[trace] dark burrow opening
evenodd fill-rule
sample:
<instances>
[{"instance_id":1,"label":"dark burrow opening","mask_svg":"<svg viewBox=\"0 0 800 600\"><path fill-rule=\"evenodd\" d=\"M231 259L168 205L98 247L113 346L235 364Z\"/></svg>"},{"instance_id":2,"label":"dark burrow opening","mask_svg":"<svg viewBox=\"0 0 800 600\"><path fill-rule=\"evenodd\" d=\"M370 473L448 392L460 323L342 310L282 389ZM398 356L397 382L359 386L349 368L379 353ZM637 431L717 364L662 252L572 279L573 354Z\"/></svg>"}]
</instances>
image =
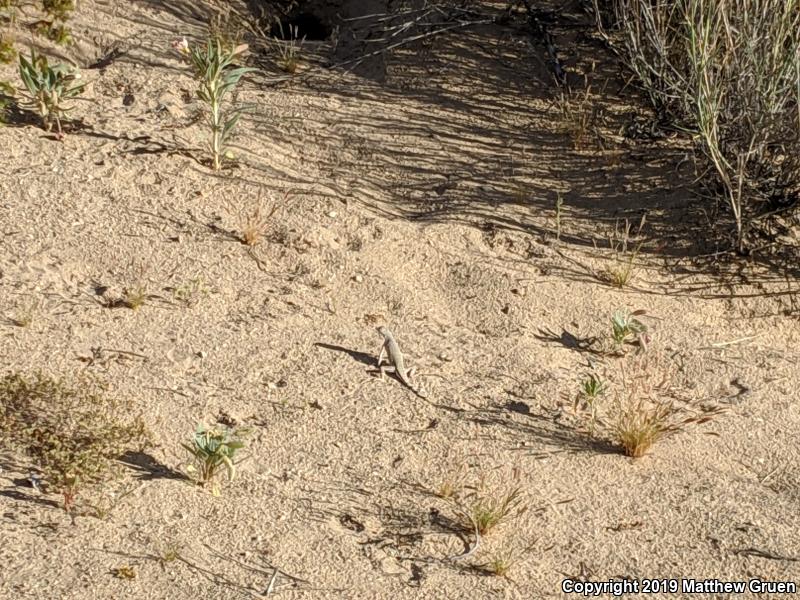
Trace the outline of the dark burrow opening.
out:
<instances>
[{"instance_id":1,"label":"dark burrow opening","mask_svg":"<svg viewBox=\"0 0 800 600\"><path fill-rule=\"evenodd\" d=\"M300 40L304 39L308 41L319 41L328 39L331 36L332 30L331 26L318 16L308 12L304 12L294 15L290 15L274 25L270 32L273 37L284 40L296 39Z\"/></svg>"}]
</instances>

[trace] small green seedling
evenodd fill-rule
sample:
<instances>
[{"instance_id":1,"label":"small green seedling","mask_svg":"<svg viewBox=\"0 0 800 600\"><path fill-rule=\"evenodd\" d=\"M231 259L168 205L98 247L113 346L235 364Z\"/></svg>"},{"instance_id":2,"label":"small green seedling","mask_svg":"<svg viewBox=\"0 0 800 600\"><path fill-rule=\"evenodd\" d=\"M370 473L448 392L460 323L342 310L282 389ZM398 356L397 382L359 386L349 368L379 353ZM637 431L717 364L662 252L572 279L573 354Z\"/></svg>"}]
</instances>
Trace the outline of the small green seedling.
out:
<instances>
[{"instance_id":1,"label":"small green seedling","mask_svg":"<svg viewBox=\"0 0 800 600\"><path fill-rule=\"evenodd\" d=\"M581 383L581 396L586 399L593 401L605 392L606 388L606 385L600 377L593 373L590 373Z\"/></svg>"},{"instance_id":2,"label":"small green seedling","mask_svg":"<svg viewBox=\"0 0 800 600\"><path fill-rule=\"evenodd\" d=\"M181 444L192 455L194 462L190 470L196 473L197 482L204 485L214 481L220 470L226 469L229 481L234 479L235 471L234 457L237 451L245 446L244 436L247 434L247 430L243 429L232 430L227 428L207 428L202 424L197 427L190 444ZM213 490L217 495L216 485Z\"/></svg>"},{"instance_id":3,"label":"small green seedling","mask_svg":"<svg viewBox=\"0 0 800 600\"><path fill-rule=\"evenodd\" d=\"M245 43L233 48L228 48L218 39L209 39L204 46L198 45L191 48L185 38L172 44L175 50L189 59L199 84L196 94L201 101L207 105L209 114L208 121L211 131L210 147L214 171L220 170L223 158L230 156L227 144L243 112L242 108L224 109L224 101L227 95L234 90L244 75L256 69L245 67L230 68L234 62L243 56L248 47Z\"/></svg>"},{"instance_id":4,"label":"small green seedling","mask_svg":"<svg viewBox=\"0 0 800 600\"><path fill-rule=\"evenodd\" d=\"M598 421L598 399L607 391L607 384L597 375L591 372L585 379L580 382L580 389L575 406L576 410L579 408L588 411L590 422L590 435L594 436Z\"/></svg>"},{"instance_id":5,"label":"small green seedling","mask_svg":"<svg viewBox=\"0 0 800 600\"><path fill-rule=\"evenodd\" d=\"M612 327L612 338L615 344L618 348L634 340L638 341L642 349L645 349L647 337L647 326L635 317L645 314L644 310L638 310L631 313L626 309L618 309L613 315L611 319Z\"/></svg>"},{"instance_id":6,"label":"small green seedling","mask_svg":"<svg viewBox=\"0 0 800 600\"><path fill-rule=\"evenodd\" d=\"M61 120L71 108L66 107L64 102L76 97L84 91L86 83L80 81L80 74L77 68L61 64L50 66L46 57L38 54L35 50L31 50L30 60L20 53L19 60L19 73L27 91L29 104L35 107L42 119L46 131L51 131L53 123L57 124L59 138L63 137Z\"/></svg>"}]
</instances>

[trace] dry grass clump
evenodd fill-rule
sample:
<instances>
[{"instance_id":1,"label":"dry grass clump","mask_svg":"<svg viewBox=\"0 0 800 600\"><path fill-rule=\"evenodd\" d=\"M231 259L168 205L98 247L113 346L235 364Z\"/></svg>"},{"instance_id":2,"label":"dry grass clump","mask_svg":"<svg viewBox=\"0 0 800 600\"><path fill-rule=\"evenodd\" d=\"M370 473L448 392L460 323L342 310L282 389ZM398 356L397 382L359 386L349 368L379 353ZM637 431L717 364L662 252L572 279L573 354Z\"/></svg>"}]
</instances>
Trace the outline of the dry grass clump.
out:
<instances>
[{"instance_id":1,"label":"dry grass clump","mask_svg":"<svg viewBox=\"0 0 800 600\"><path fill-rule=\"evenodd\" d=\"M608 245L612 252L612 257L601 278L616 287L621 289L627 286L634 278L636 271L635 263L641 250L642 243L635 240L640 234L645 222L645 217L643 216L637 232L633 236L631 222L626 219L622 227L616 222L614 230L608 237Z\"/></svg>"},{"instance_id":2,"label":"dry grass clump","mask_svg":"<svg viewBox=\"0 0 800 600\"><path fill-rule=\"evenodd\" d=\"M568 89L560 91L556 102L563 129L570 137L575 150L585 149L595 137L595 127L598 116L598 107L593 99L591 86L587 83L583 92L578 92Z\"/></svg>"},{"instance_id":3,"label":"dry grass clump","mask_svg":"<svg viewBox=\"0 0 800 600\"><path fill-rule=\"evenodd\" d=\"M289 26L288 31L288 36L284 33L282 24L279 21L280 36L272 39L272 43L278 55L277 63L280 69L289 74L296 74L301 64L300 57L305 38L298 38L298 26Z\"/></svg>"},{"instance_id":4,"label":"dry grass clump","mask_svg":"<svg viewBox=\"0 0 800 600\"><path fill-rule=\"evenodd\" d=\"M454 521L470 541L465 552L449 557L454 561L465 561L483 555L482 559L471 564L471 568L483 573L505 578L519 556L505 531L501 531L499 536L494 533L504 525L518 519L527 509L526 497L519 482L519 471L514 467L508 476L498 472L493 473L491 478L485 473L481 474L476 484L467 484L468 472L464 464L460 464L456 469L445 477L434 493L447 502L456 517ZM490 542L487 547L483 541L491 534Z\"/></svg>"},{"instance_id":5,"label":"dry grass clump","mask_svg":"<svg viewBox=\"0 0 800 600\"><path fill-rule=\"evenodd\" d=\"M466 512L469 517L470 523L481 536L485 536L499 525L524 511L525 507L523 501L522 489L518 487L513 487L509 489L493 489L483 485L474 494L465 499L466 505Z\"/></svg>"},{"instance_id":6,"label":"dry grass clump","mask_svg":"<svg viewBox=\"0 0 800 600\"><path fill-rule=\"evenodd\" d=\"M277 204L271 211L266 212L259 206L241 217L240 232L240 241L247 246L253 247L261 243L266 236L271 223L270 219L274 214L277 209Z\"/></svg>"},{"instance_id":7,"label":"dry grass clump","mask_svg":"<svg viewBox=\"0 0 800 600\"><path fill-rule=\"evenodd\" d=\"M669 360L661 353L653 351L648 353L625 358L623 364L607 368L607 377L598 392L599 376L592 374L583 382L575 406L579 415L588 422L588 433L590 437L604 439L618 448L627 456L639 458L647 454L654 445L668 437L684 430L691 425L698 425L709 421L723 412L719 406L700 402L686 395L679 385L677 376ZM607 403L601 400L601 396L610 396L613 400Z\"/></svg>"},{"instance_id":8,"label":"dry grass clump","mask_svg":"<svg viewBox=\"0 0 800 600\"><path fill-rule=\"evenodd\" d=\"M0 379L0 444L8 450L23 453L31 459L32 466L41 474L45 489L61 494L65 511L71 512L79 495L89 487L103 485L118 475L119 467L116 459L130 449L142 449L150 440L141 418L125 418L131 413L129 404L106 397L103 389L94 381L82 380L71 386L62 381L39 374L27 377L15 372Z\"/></svg>"},{"instance_id":9,"label":"dry grass clump","mask_svg":"<svg viewBox=\"0 0 800 600\"><path fill-rule=\"evenodd\" d=\"M668 401L654 402L641 397L631 398L619 403L614 419L610 424L611 439L621 448L625 455L635 458L643 457L654 444L668 435L680 430L679 424L673 421L677 412L672 402Z\"/></svg>"},{"instance_id":10,"label":"dry grass clump","mask_svg":"<svg viewBox=\"0 0 800 600\"><path fill-rule=\"evenodd\" d=\"M463 462L445 476L435 490L435 494L439 497L446 500L455 500L462 494L466 484L466 470Z\"/></svg>"}]
</instances>

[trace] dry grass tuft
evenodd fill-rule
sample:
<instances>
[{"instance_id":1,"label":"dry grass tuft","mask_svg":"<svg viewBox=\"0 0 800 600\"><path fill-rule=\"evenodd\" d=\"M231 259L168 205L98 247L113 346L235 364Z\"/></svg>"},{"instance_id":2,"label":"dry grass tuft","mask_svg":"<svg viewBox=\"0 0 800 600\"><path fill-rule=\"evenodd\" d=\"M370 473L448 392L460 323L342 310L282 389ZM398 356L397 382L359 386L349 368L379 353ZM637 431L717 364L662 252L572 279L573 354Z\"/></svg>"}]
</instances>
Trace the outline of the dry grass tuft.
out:
<instances>
[{"instance_id":1,"label":"dry grass tuft","mask_svg":"<svg viewBox=\"0 0 800 600\"><path fill-rule=\"evenodd\" d=\"M265 214L261 207L257 206L254 210L243 215L241 219L240 230L240 241L244 244L250 247L254 247L261 243L267 234L271 218L277 209L277 204L272 209L272 210Z\"/></svg>"},{"instance_id":2,"label":"dry grass tuft","mask_svg":"<svg viewBox=\"0 0 800 600\"><path fill-rule=\"evenodd\" d=\"M519 515L526 509L524 505L521 487L515 487L508 490L488 490L484 483L476 493L466 500L466 512L471 522L464 525L470 530L473 526L481 536L485 536L499 525L513 517Z\"/></svg>"}]
</instances>

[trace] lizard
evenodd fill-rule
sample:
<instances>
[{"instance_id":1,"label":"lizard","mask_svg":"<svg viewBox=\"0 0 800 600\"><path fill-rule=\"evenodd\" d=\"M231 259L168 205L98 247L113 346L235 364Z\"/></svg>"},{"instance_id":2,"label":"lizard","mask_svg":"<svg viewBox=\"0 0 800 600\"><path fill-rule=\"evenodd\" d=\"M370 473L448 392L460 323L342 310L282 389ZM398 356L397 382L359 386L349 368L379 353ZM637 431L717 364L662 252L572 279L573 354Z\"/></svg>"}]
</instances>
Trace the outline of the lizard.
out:
<instances>
[{"instance_id":1,"label":"lizard","mask_svg":"<svg viewBox=\"0 0 800 600\"><path fill-rule=\"evenodd\" d=\"M385 339L380 351L377 365L381 374L381 379L383 379L386 372L394 373L400 381L420 398L426 398L427 394L425 390L412 383L411 378L415 370L413 367L406 369L404 358L399 346L392 333L388 328L382 326L377 328L378 333ZM382 366L385 358L388 357L387 361L390 366Z\"/></svg>"}]
</instances>

